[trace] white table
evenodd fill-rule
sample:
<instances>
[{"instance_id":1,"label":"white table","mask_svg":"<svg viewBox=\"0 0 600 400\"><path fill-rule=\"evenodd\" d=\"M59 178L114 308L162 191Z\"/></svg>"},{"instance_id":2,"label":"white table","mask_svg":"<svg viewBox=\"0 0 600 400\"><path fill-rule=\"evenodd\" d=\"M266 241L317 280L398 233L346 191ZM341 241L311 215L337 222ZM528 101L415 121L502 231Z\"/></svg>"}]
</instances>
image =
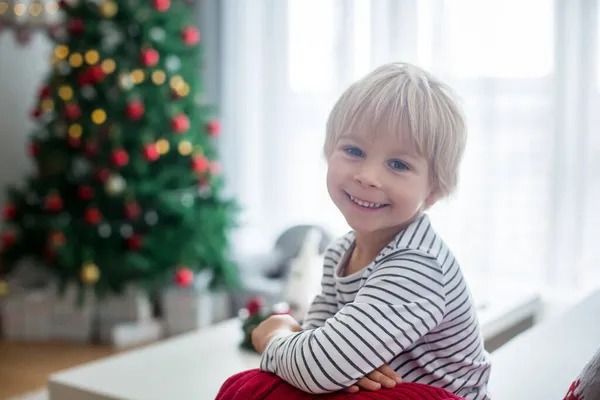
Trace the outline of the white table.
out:
<instances>
[{"instance_id":1,"label":"white table","mask_svg":"<svg viewBox=\"0 0 600 400\"><path fill-rule=\"evenodd\" d=\"M241 323L236 320L230 320L210 328L181 336L144 348L94 362L50 376L49 385L50 400L105 400L109 399L144 400L163 399L194 400L206 400L213 399L226 378L238 372L258 367L259 360L258 355L240 350L238 345L242 339ZM534 293L498 292L486 290L485 296L478 295L488 306L480 312L480 317L484 339L491 337L523 319L532 316L540 310L541 304L539 297Z\"/></svg>"}]
</instances>

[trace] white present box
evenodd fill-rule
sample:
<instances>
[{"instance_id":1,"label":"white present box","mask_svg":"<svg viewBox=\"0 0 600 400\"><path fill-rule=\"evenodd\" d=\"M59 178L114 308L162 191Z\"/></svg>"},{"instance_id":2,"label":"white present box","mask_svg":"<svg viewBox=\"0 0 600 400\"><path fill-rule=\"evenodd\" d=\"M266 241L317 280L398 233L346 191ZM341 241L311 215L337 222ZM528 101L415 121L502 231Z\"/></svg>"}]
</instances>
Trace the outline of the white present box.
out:
<instances>
[{"instance_id":1,"label":"white present box","mask_svg":"<svg viewBox=\"0 0 600 400\"><path fill-rule=\"evenodd\" d=\"M152 306L150 300L145 292L130 285L122 294L109 294L102 298L98 299L98 316L101 321L120 321L124 322L146 320L152 318Z\"/></svg>"},{"instance_id":2,"label":"white present box","mask_svg":"<svg viewBox=\"0 0 600 400\"><path fill-rule=\"evenodd\" d=\"M22 296L17 296L11 295L0 300L0 315L2 330L2 337L7 340L12 341L24 340L25 336L25 325L24 304Z\"/></svg>"},{"instance_id":3,"label":"white present box","mask_svg":"<svg viewBox=\"0 0 600 400\"><path fill-rule=\"evenodd\" d=\"M25 327L23 339L29 341L47 341L52 339L52 315L54 295L50 289L40 289L38 290L33 290L29 293L25 293L21 296L16 296L22 300L23 313L25 320Z\"/></svg>"},{"instance_id":4,"label":"white present box","mask_svg":"<svg viewBox=\"0 0 600 400\"><path fill-rule=\"evenodd\" d=\"M215 323L231 317L231 300L228 292L211 292L207 290L202 291L192 288L177 288L173 287L165 290L162 299L164 324L167 335L172 336L207 327Z\"/></svg>"},{"instance_id":5,"label":"white present box","mask_svg":"<svg viewBox=\"0 0 600 400\"><path fill-rule=\"evenodd\" d=\"M111 331L110 343L117 348L124 348L141 345L157 341L162 337L163 331L163 326L161 322L155 319L145 320L139 322L129 322L116 324Z\"/></svg>"},{"instance_id":6,"label":"white present box","mask_svg":"<svg viewBox=\"0 0 600 400\"><path fill-rule=\"evenodd\" d=\"M122 294L110 294L97 300L98 330L99 340L103 343L112 343L113 329L120 324L130 322L142 322L151 320L153 314L150 300L145 292L130 285Z\"/></svg>"},{"instance_id":7,"label":"white present box","mask_svg":"<svg viewBox=\"0 0 600 400\"><path fill-rule=\"evenodd\" d=\"M53 339L80 342L88 342L92 340L94 318L95 306L95 299L94 294L91 290L87 290L83 297L81 303L79 303L79 288L74 284L69 284L63 294L56 293L53 306L52 323L52 335Z\"/></svg>"}]
</instances>

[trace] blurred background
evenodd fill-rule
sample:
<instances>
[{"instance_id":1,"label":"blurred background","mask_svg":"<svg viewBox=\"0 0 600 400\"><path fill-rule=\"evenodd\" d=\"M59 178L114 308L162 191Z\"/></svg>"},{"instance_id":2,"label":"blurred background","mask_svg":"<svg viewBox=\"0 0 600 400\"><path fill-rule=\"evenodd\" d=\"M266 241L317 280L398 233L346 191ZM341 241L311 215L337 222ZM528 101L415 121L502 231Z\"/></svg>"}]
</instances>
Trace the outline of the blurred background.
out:
<instances>
[{"instance_id":1,"label":"blurred background","mask_svg":"<svg viewBox=\"0 0 600 400\"><path fill-rule=\"evenodd\" d=\"M428 69L453 86L464 102L469 126L469 141L461 173L460 188L455 196L431 209L432 220L480 291L499 282L534 290L551 303L572 303L600 286L600 4L593 0L198 0L196 10L204 48L205 68L202 72L208 99L218 107L223 133L218 142L227 192L237 196L243 208L241 225L234 233L234 250L242 260L270 252L281 233L296 225L318 225L334 236L349 229L329 199L325 186L326 165L321 153L326 119L335 100L349 84L384 62L407 61ZM0 37L0 186L18 182L32 166L25 149L32 126L28 114L40 83L50 68L51 43L42 34L19 35L6 28ZM0 191L0 207L5 199Z\"/></svg>"}]
</instances>

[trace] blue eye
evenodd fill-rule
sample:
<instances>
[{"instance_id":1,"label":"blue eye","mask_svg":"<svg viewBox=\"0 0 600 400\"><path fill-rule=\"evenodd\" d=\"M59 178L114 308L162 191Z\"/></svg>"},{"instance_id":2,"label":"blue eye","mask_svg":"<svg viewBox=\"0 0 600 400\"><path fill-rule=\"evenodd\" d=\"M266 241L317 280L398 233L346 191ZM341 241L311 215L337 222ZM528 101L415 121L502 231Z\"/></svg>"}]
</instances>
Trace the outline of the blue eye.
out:
<instances>
[{"instance_id":1,"label":"blue eye","mask_svg":"<svg viewBox=\"0 0 600 400\"><path fill-rule=\"evenodd\" d=\"M356 147L350 146L343 148L343 150L349 155L355 157L362 157L364 153L363 152L362 150Z\"/></svg>"},{"instance_id":2,"label":"blue eye","mask_svg":"<svg viewBox=\"0 0 600 400\"><path fill-rule=\"evenodd\" d=\"M399 170L408 170L409 168L407 164L401 161L397 160L393 160L389 162L389 166L394 169Z\"/></svg>"}]
</instances>

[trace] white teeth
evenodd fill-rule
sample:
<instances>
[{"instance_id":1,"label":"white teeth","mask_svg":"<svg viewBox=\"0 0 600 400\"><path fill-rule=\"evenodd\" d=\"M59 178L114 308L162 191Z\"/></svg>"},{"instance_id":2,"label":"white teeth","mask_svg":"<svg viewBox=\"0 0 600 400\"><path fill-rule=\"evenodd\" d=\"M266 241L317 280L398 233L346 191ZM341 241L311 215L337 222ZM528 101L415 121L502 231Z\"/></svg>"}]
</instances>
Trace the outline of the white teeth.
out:
<instances>
[{"instance_id":1,"label":"white teeth","mask_svg":"<svg viewBox=\"0 0 600 400\"><path fill-rule=\"evenodd\" d=\"M368 208L380 208L384 206L384 204L372 203L366 202L358 199L353 196L349 195L350 199L355 203L363 207Z\"/></svg>"}]
</instances>

